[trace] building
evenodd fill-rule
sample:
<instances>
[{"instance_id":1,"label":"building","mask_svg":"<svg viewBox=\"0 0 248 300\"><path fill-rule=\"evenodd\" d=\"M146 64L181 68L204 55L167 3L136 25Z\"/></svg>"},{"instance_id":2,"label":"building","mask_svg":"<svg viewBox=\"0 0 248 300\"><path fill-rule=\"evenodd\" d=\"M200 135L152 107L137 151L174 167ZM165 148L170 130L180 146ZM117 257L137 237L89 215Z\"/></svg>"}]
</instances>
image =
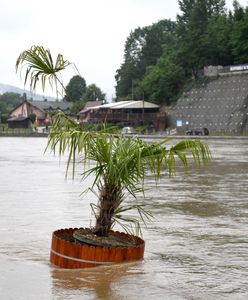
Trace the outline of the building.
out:
<instances>
[{"instance_id":1,"label":"building","mask_svg":"<svg viewBox=\"0 0 248 300\"><path fill-rule=\"evenodd\" d=\"M43 126L49 124L49 113L60 111L64 112L66 114L70 114L70 109L72 104L68 102L48 101L47 100L41 101L29 101L25 100L16 107L10 112L10 117L8 120L8 126L11 128L26 128L31 126L31 118L35 116L34 126Z\"/></svg>"},{"instance_id":2,"label":"building","mask_svg":"<svg viewBox=\"0 0 248 300\"><path fill-rule=\"evenodd\" d=\"M127 101L122 101L106 104L96 106L96 105L87 108L80 112L80 118L82 122L87 122L93 124L106 123L104 122L115 124L121 126L130 126L149 125L153 126L157 130L165 130L165 114L161 113L158 105L146 101L140 100L129 100Z\"/></svg>"},{"instance_id":3,"label":"building","mask_svg":"<svg viewBox=\"0 0 248 300\"><path fill-rule=\"evenodd\" d=\"M32 123L30 118L29 117L25 117L19 116L21 117L15 117L8 119L8 127L11 128L27 128L31 127L31 125Z\"/></svg>"},{"instance_id":4,"label":"building","mask_svg":"<svg viewBox=\"0 0 248 300\"><path fill-rule=\"evenodd\" d=\"M103 101L102 100L98 100L96 101L88 101L85 105L85 106L79 113L79 120L80 122L85 123L89 121L91 109L93 109L93 107L95 107L99 106L103 104Z\"/></svg>"}]
</instances>

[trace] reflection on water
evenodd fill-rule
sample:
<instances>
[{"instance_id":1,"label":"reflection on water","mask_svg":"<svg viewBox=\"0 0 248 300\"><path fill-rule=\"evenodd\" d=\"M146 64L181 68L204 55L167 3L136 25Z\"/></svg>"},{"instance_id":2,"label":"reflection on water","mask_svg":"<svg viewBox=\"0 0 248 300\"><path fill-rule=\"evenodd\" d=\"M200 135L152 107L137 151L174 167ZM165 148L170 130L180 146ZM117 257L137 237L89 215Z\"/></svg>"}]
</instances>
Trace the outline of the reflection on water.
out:
<instances>
[{"instance_id":1,"label":"reflection on water","mask_svg":"<svg viewBox=\"0 0 248 300\"><path fill-rule=\"evenodd\" d=\"M72 291L77 291L78 296L88 294L92 294L92 299L120 299L118 292L114 289L114 284L121 282L122 279L128 276L134 276L140 274L140 272L136 270L137 266L141 265L141 262L130 262L132 263L118 264L111 266L101 266L97 268L67 270L55 268L51 268L51 274L53 281L53 295L55 296L58 294L66 294L70 295Z\"/></svg>"},{"instance_id":2,"label":"reflection on water","mask_svg":"<svg viewBox=\"0 0 248 300\"><path fill-rule=\"evenodd\" d=\"M43 154L46 142L46 138L0 138L0 262L1 266L0 279L0 299L153 299L248 299L248 287L247 283L248 273L248 203L247 199L248 189L248 139L208 140L213 156L213 161L203 169L191 171L186 177L181 171L177 177L170 180L162 180L157 189L149 175L146 180L147 193L145 200L141 197L137 200L151 210L156 219L143 232L146 243L145 257L144 261L82 270L65 270L55 268L49 264L49 254L52 231L59 228L87 226L91 223L89 203L96 200L94 195L88 193L83 200L79 195L88 186L89 182L80 183L80 176L73 182L64 180L65 160L56 158L49 154Z\"/></svg>"}]
</instances>

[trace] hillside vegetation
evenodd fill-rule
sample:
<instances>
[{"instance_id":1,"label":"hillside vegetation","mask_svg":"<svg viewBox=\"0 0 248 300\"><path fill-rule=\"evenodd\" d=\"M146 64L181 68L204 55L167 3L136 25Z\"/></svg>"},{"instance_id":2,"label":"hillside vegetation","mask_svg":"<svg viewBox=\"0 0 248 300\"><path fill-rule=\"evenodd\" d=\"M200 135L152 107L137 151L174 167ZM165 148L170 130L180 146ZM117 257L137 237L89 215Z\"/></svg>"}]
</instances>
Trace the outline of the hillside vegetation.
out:
<instances>
[{"instance_id":1,"label":"hillside vegetation","mask_svg":"<svg viewBox=\"0 0 248 300\"><path fill-rule=\"evenodd\" d=\"M225 6L225 0L179 0L180 14L177 16L176 21L166 20L162 20L149 26L136 28L128 37L125 43L124 56L124 61L116 72L116 92L117 100L130 99L144 99L159 104L171 104L179 97L186 85L197 78L201 69L207 65L223 65L242 64L248 62L248 43L247 39L248 25L248 7L242 7L238 1L234 1L232 11L228 11Z\"/></svg>"}]
</instances>

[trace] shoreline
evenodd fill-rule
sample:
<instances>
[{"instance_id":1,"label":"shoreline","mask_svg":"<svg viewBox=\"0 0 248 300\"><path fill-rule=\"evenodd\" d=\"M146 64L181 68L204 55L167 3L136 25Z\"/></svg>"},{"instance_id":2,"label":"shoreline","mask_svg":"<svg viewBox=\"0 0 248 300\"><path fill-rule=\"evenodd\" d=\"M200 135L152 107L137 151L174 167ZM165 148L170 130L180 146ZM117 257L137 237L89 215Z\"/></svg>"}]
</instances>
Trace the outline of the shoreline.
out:
<instances>
[{"instance_id":1,"label":"shoreline","mask_svg":"<svg viewBox=\"0 0 248 300\"><path fill-rule=\"evenodd\" d=\"M247 136L231 135L215 135L205 136L185 135L168 135L156 134L152 134L150 135L134 135L137 137L143 139L156 139L160 140L169 139L202 139L206 140L217 139L248 139L248 134ZM41 138L48 137L48 133L41 133L21 134L1 134L0 132L0 138L3 137L14 137ZM128 134L125 136L133 136Z\"/></svg>"},{"instance_id":2,"label":"shoreline","mask_svg":"<svg viewBox=\"0 0 248 300\"><path fill-rule=\"evenodd\" d=\"M203 136L189 135L136 135L140 138L147 139L151 138L154 139L203 139L207 140L214 139L248 139L248 136L224 135Z\"/></svg>"},{"instance_id":3,"label":"shoreline","mask_svg":"<svg viewBox=\"0 0 248 300\"><path fill-rule=\"evenodd\" d=\"M3 137L28 137L26 138L31 137L38 137L36 138L44 137L48 137L48 134L46 133L39 133L23 134L19 134L15 133L11 134L1 134L0 132L0 138Z\"/></svg>"}]
</instances>

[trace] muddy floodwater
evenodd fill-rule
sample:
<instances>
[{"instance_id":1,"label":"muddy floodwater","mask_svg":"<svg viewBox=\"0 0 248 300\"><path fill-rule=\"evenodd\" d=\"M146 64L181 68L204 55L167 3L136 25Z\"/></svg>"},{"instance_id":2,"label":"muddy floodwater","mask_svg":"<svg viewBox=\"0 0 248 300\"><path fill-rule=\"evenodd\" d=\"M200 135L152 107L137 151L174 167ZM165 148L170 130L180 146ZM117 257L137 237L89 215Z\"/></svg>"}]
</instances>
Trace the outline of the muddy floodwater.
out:
<instances>
[{"instance_id":1,"label":"muddy floodwater","mask_svg":"<svg viewBox=\"0 0 248 300\"><path fill-rule=\"evenodd\" d=\"M62 270L50 265L49 256L52 231L60 228L73 227L86 227L93 224L89 204L96 201L96 196L89 193L83 198L79 196L91 181L80 183L80 169L74 182L69 179L65 182L65 159L60 160L51 154L43 154L47 138L2 138L0 140L0 295L0 299L6 300L89 299L126 299L130 300L141 299L205 299L248 299L248 139L210 139L206 141L212 150L213 158L212 162L200 171L194 170L186 176L180 172L177 177L170 180L164 178L157 189L149 175L146 180L146 198L139 197L138 201L151 210L155 218L143 231L143 237L146 242L145 257L143 261L79 270Z\"/></svg>"}]
</instances>

